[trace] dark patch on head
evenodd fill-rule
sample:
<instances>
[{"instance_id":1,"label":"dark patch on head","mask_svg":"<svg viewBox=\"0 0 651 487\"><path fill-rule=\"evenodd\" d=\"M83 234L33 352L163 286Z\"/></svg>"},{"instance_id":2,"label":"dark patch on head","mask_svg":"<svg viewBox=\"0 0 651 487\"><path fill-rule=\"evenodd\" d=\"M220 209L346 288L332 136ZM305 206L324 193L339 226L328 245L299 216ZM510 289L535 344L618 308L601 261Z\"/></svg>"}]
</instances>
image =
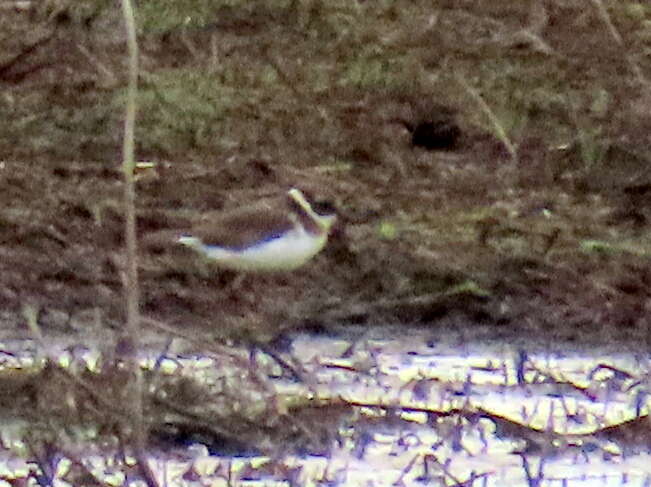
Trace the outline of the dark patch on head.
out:
<instances>
[{"instance_id":1,"label":"dark patch on head","mask_svg":"<svg viewBox=\"0 0 651 487\"><path fill-rule=\"evenodd\" d=\"M337 213L335 206L331 202L327 201L317 201L311 205L314 211L318 214L323 216L328 215L333 215Z\"/></svg>"}]
</instances>

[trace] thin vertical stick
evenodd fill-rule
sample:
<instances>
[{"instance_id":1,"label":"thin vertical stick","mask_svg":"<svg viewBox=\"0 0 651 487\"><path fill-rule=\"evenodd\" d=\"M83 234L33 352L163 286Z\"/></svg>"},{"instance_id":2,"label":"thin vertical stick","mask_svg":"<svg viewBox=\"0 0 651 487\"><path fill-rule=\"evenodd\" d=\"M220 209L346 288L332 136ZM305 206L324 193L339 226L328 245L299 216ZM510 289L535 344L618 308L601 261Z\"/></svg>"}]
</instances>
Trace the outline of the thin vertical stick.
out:
<instances>
[{"instance_id":1,"label":"thin vertical stick","mask_svg":"<svg viewBox=\"0 0 651 487\"><path fill-rule=\"evenodd\" d=\"M134 150L134 136L138 72L138 47L137 43L134 12L130 0L121 0L122 9L126 27L128 54L128 81L123 144L123 166L125 188L124 201L126 215L125 224L126 258L125 294L127 317L125 334L122 338L126 341L133 376L129 389L131 404L131 414L127 424L132 428L136 457L144 480L149 487L157 487L155 476L149 468L144 452L146 436L143 412L143 395L144 389L143 376L138 359L140 318L135 208L136 198L134 171L135 167Z\"/></svg>"},{"instance_id":2,"label":"thin vertical stick","mask_svg":"<svg viewBox=\"0 0 651 487\"><path fill-rule=\"evenodd\" d=\"M123 148L123 166L125 185L124 201L126 214L126 224L125 228L127 260L126 281L127 330L131 340L136 340L138 335L139 319L139 298L137 260L137 246L135 228L135 208L136 198L134 176L135 161L134 156L134 132L136 113L136 104L138 69L138 50L133 9L129 0L121 0L122 8L126 26L129 58L129 65L126 110L125 114Z\"/></svg>"}]
</instances>

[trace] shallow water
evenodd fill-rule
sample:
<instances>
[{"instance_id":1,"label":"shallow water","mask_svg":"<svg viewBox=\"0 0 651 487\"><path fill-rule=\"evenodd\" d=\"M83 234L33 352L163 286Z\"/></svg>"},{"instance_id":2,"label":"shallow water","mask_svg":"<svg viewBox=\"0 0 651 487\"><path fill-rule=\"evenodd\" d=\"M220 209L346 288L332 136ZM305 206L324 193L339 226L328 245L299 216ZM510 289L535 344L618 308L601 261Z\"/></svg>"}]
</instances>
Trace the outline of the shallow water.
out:
<instances>
[{"instance_id":1,"label":"shallow water","mask_svg":"<svg viewBox=\"0 0 651 487\"><path fill-rule=\"evenodd\" d=\"M284 357L300 365L302 382L284 379L277 364L260 356L255 364L268 374L267 383L283 401L306 400L323 405L349 405L355 412L355 420L341 425L327 454L297 456L289 452L276 458L214 456L200 443L166 454L152 452L148 462L162 485L264 485L455 485L463 482L472 486L585 485L648 485L651 480L651 451L645 434L639 442L627 430L649 430L647 382L650 355L618 353L596 349L576 350L569 346L543 352L539 346L527 350L502 343L462 343L450 337L435 337L431 331L400 328L379 329L356 336L324 337L297 335ZM157 355L142 356L146 368L157 363L161 374L188 374L214 385L239 375L224 357L182 354L161 358ZM16 449L23 427L5 427L2 435L5 446L2 478L22 477L37 467ZM128 467L120 461L89 450L82 460L98 477L122 486ZM53 344L48 355L68 364L82 362L92 369L101 360L98 352L77 347L74 351ZM5 367L35 367L34 347L22 343L24 351L6 356ZM66 460L60 457L57 464L60 478L65 478ZM16 347L16 343L3 345L5 350Z\"/></svg>"}]
</instances>

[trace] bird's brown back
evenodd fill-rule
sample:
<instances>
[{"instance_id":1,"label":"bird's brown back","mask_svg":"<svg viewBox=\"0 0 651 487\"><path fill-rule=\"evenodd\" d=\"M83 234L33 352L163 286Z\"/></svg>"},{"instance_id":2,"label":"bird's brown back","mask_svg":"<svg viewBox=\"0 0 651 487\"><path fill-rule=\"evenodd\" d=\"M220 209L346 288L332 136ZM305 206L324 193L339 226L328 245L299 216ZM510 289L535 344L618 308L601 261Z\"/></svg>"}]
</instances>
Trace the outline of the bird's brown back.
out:
<instances>
[{"instance_id":1,"label":"bird's brown back","mask_svg":"<svg viewBox=\"0 0 651 487\"><path fill-rule=\"evenodd\" d=\"M208 216L188 233L202 240L205 245L212 245L235 249L240 249L248 246L255 242L267 240L278 236L293 227L293 223L289 216L288 208L273 209L266 206L261 207L249 207L216 216Z\"/></svg>"}]
</instances>

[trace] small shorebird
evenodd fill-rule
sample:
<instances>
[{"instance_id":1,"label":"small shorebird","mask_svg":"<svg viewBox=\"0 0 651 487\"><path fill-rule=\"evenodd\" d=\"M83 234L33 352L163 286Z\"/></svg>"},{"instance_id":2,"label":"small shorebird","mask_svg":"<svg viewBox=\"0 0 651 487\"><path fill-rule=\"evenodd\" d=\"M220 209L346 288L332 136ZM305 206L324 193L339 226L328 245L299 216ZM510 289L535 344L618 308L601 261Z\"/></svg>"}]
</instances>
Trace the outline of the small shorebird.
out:
<instances>
[{"instance_id":1,"label":"small shorebird","mask_svg":"<svg viewBox=\"0 0 651 487\"><path fill-rule=\"evenodd\" d=\"M326 243L331 229L336 220L335 212L329 204L312 205L300 190L293 188L288 191L286 206L281 208L261 207L247 207L219 216L196 227L190 232L178 238L178 242L202 254L210 261L223 268L237 271L258 272L290 271L302 266L322 250Z\"/></svg>"}]
</instances>

